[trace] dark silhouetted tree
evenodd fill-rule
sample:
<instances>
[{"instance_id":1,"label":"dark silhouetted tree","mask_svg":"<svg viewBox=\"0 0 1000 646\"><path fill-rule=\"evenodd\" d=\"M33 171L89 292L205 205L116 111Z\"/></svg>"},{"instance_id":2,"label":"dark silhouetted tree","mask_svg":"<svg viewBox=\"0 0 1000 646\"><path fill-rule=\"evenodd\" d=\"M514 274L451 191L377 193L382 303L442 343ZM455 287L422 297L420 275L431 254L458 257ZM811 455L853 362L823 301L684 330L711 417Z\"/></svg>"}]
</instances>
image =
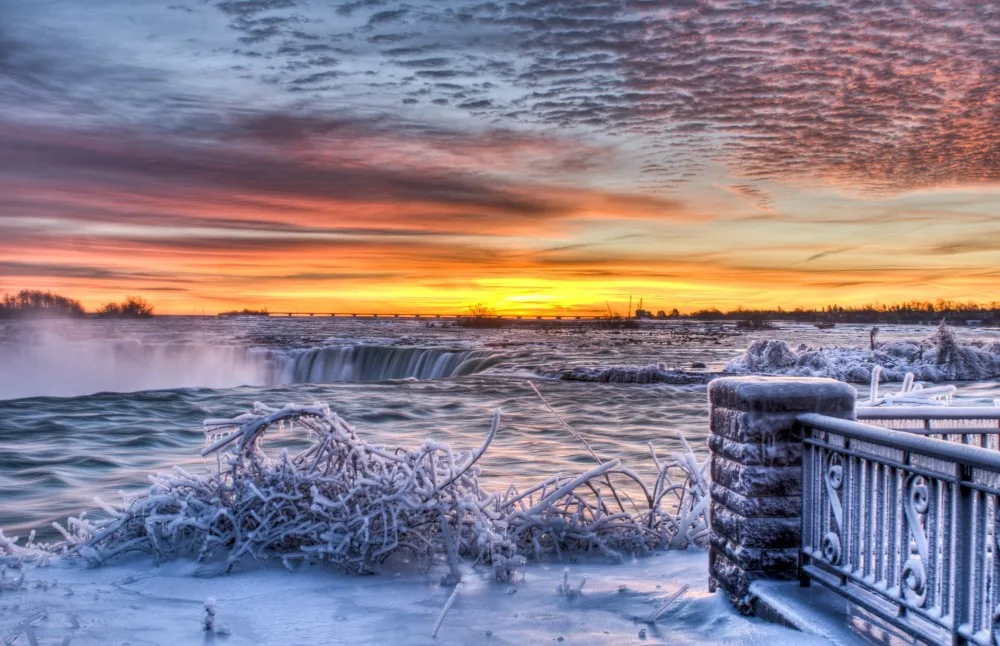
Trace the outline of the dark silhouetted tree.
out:
<instances>
[{"instance_id":1,"label":"dark silhouetted tree","mask_svg":"<svg viewBox=\"0 0 1000 646\"><path fill-rule=\"evenodd\" d=\"M84 316L84 309L79 301L48 292L43 292L36 290L22 290L15 295L6 294L0 302L0 317L45 316Z\"/></svg>"}]
</instances>

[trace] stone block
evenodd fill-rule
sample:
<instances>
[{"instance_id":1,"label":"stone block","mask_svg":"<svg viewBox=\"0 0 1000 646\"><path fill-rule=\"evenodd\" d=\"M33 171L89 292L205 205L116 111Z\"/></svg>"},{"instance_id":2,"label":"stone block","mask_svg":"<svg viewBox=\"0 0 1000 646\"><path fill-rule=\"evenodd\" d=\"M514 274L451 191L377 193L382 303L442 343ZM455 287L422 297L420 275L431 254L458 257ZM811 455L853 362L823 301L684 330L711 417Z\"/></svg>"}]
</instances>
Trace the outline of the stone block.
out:
<instances>
[{"instance_id":1,"label":"stone block","mask_svg":"<svg viewBox=\"0 0 1000 646\"><path fill-rule=\"evenodd\" d=\"M713 500L730 510L744 517L766 516L799 518L801 514L802 501L800 495L781 497L775 496L753 497L745 497L714 482L711 485L711 495Z\"/></svg>"},{"instance_id":2,"label":"stone block","mask_svg":"<svg viewBox=\"0 0 1000 646\"><path fill-rule=\"evenodd\" d=\"M774 466L746 466L714 455L711 460L711 479L720 485L747 497L762 497L771 496L784 497L801 494L801 466L790 467Z\"/></svg>"},{"instance_id":3,"label":"stone block","mask_svg":"<svg viewBox=\"0 0 1000 646\"><path fill-rule=\"evenodd\" d=\"M724 537L713 535L711 539L711 544L714 549L723 553L729 561L748 571L766 571L775 569L788 570L795 570L798 565L799 552L798 548L792 548L774 549L745 547L725 539Z\"/></svg>"},{"instance_id":4,"label":"stone block","mask_svg":"<svg viewBox=\"0 0 1000 646\"><path fill-rule=\"evenodd\" d=\"M771 568L764 570L748 570L730 560L724 551L714 548L710 554L709 565L709 588L713 591L721 587L736 608L744 614L752 614L752 608L750 586L752 582L763 578L785 580L797 580L797 567L794 559L787 553L775 557L782 561L782 568Z\"/></svg>"},{"instance_id":5,"label":"stone block","mask_svg":"<svg viewBox=\"0 0 1000 646\"><path fill-rule=\"evenodd\" d=\"M722 435L711 435L709 439L709 447L713 454L744 465L777 466L797 466L801 464L803 446L801 441L792 441L774 442L770 441L748 442L742 442L730 439Z\"/></svg>"},{"instance_id":6,"label":"stone block","mask_svg":"<svg viewBox=\"0 0 1000 646\"><path fill-rule=\"evenodd\" d=\"M735 377L715 380L709 384L711 472L712 524L709 542L709 579L711 588L721 587L741 611L750 612L749 585L756 579L796 580L799 573L798 557L801 540L802 430L795 418L804 413L817 413L844 419L855 419L855 389L835 380L779 377Z\"/></svg>"},{"instance_id":7,"label":"stone block","mask_svg":"<svg viewBox=\"0 0 1000 646\"><path fill-rule=\"evenodd\" d=\"M713 501L712 506L712 517L713 533L717 532L727 539L744 547L763 548L798 548L801 540L801 519L797 517L744 517Z\"/></svg>"},{"instance_id":8,"label":"stone block","mask_svg":"<svg viewBox=\"0 0 1000 646\"><path fill-rule=\"evenodd\" d=\"M856 397L856 391L851 385L831 379L819 378L746 376L742 377L726 377L713 380L708 386L709 399L712 406L750 412L771 413L791 412L796 414L806 412L829 414L835 416L853 415Z\"/></svg>"},{"instance_id":9,"label":"stone block","mask_svg":"<svg viewBox=\"0 0 1000 646\"><path fill-rule=\"evenodd\" d=\"M710 429L713 434L738 442L747 443L766 443L796 441L801 440L801 432L795 422L795 418L799 413L791 412L769 413L750 412L722 407L713 407L710 414Z\"/></svg>"}]
</instances>

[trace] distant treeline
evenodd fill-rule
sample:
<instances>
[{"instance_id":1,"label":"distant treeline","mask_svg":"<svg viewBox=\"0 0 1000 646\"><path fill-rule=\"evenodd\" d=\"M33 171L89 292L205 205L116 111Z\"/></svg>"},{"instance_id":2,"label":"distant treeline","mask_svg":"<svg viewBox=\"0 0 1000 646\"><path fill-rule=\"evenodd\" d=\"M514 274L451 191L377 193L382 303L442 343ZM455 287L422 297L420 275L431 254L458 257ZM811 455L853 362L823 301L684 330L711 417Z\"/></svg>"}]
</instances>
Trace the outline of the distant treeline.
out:
<instances>
[{"instance_id":1,"label":"distant treeline","mask_svg":"<svg viewBox=\"0 0 1000 646\"><path fill-rule=\"evenodd\" d=\"M705 309L687 314L677 314L675 310L669 318L684 318L700 320L727 320L757 322L776 320L807 322L850 323L935 323L943 319L952 322L978 321L984 323L1000 323L1000 302L985 304L970 302L964 303L940 299L936 301L914 301L898 304L874 304L859 306L848 306L830 305L820 309L748 309L739 308L725 313L717 309Z\"/></svg>"},{"instance_id":2,"label":"distant treeline","mask_svg":"<svg viewBox=\"0 0 1000 646\"><path fill-rule=\"evenodd\" d=\"M15 295L5 294L0 302L0 317L6 318L33 314L47 316L83 316L86 312L79 301L51 293L32 290L22 290Z\"/></svg>"},{"instance_id":3,"label":"distant treeline","mask_svg":"<svg viewBox=\"0 0 1000 646\"><path fill-rule=\"evenodd\" d=\"M44 292L37 290L22 290L15 295L5 294L0 302L0 318L41 317L82 317L87 313L79 301L49 292ZM94 313L98 316L105 317L143 318L152 316L154 309L152 305L140 297L129 296L122 303L107 303Z\"/></svg>"}]
</instances>

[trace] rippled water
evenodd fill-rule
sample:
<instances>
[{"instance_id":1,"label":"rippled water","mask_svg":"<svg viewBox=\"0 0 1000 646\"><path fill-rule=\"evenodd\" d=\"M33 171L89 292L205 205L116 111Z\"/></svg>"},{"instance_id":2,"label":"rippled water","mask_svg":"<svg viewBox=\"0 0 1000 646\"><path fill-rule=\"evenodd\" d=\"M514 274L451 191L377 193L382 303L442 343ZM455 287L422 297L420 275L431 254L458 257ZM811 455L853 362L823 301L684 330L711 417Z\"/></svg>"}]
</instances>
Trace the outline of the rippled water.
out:
<instances>
[{"instance_id":1,"label":"rippled water","mask_svg":"<svg viewBox=\"0 0 1000 646\"><path fill-rule=\"evenodd\" d=\"M542 377L579 367L640 366L658 362L697 373L716 370L760 336L824 345L864 345L869 337L865 326L845 326L827 331L792 325L760 333L739 334L729 325L651 322L636 330L605 330L590 323L525 325L496 331L429 326L420 321L262 318L228 319L166 317L143 321L86 320L69 323L0 323L0 527L13 531L47 527L50 522L94 507L94 495L115 502L119 491L133 492L144 488L147 474L179 465L189 469L208 468L212 463L197 456L203 444L202 419L238 415L257 400L272 404L324 401L355 426L363 437L388 445L416 446L428 438L444 440L461 449L476 447L488 429L493 408L504 409L501 432L481 463L488 487L528 484L555 473L580 471L592 461L576 440L568 436L527 384L533 379L555 409L592 443L599 456L618 457L641 473L650 471L647 442L652 441L662 453L677 449L682 433L703 456L708 424L704 385L580 383ZM1000 387L992 383L960 384L961 394L986 404L1000 395ZM922 338L932 329L883 327L880 338ZM963 336L997 337L996 331L962 331ZM277 437L275 443L295 443L295 437Z\"/></svg>"}]
</instances>

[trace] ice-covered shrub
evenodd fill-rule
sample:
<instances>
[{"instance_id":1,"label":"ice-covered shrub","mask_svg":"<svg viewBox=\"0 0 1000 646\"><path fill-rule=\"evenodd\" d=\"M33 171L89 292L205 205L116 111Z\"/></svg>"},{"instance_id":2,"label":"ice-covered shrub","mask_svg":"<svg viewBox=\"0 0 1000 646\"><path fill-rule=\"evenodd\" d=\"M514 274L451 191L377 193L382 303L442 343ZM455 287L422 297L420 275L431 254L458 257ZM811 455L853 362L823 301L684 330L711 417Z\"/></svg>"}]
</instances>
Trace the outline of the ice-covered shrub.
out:
<instances>
[{"instance_id":1,"label":"ice-covered shrub","mask_svg":"<svg viewBox=\"0 0 1000 646\"><path fill-rule=\"evenodd\" d=\"M492 550L511 551L509 543L496 531L488 508L492 498L480 489L474 465L497 431L498 414L481 450L457 457L447 445L428 441L414 451L386 450L359 440L354 429L325 406L288 406L278 410L257 404L253 412L230 420L207 420L206 430L213 435L236 429L202 452L207 456L227 448L216 472L197 476L178 468L173 473L156 475L148 494L136 499L101 523L75 523L67 539L76 543L69 549L98 564L123 551L147 551L162 559L188 555L206 563L207 571L228 569L244 558L281 558L287 565L299 560L327 561L355 573L370 573L389 556L404 551L418 558L430 558L439 551L488 559ZM271 458L260 446L266 430L274 424L294 422L315 437L312 446L294 457L285 452Z\"/></svg>"},{"instance_id":2,"label":"ice-covered shrub","mask_svg":"<svg viewBox=\"0 0 1000 646\"><path fill-rule=\"evenodd\" d=\"M519 550L539 555L549 552L596 549L613 558L619 558L625 553L644 553L656 548L683 549L691 545L703 546L707 544L710 497L704 464L699 466L687 444L685 455L673 455L670 461L661 462L651 445L650 452L659 474L651 488L638 474L613 460L573 479L554 477L523 492L510 487L500 506L509 535ZM628 488L639 493L620 503L607 491L600 491L605 473L627 478L633 486Z\"/></svg>"},{"instance_id":3,"label":"ice-covered shrub","mask_svg":"<svg viewBox=\"0 0 1000 646\"><path fill-rule=\"evenodd\" d=\"M71 518L63 532L65 540L48 546L22 546L0 534L0 557L74 553L97 565L126 552L150 553L161 559L189 556L202 562L205 575L226 571L244 559L278 559L290 566L299 561L328 562L354 573L374 573L387 558L400 553L422 562L447 561L456 580L460 559L492 563L498 579L509 581L523 564L522 555L593 549L613 557L661 548L680 548L707 543L709 492L704 470L690 451L663 462L650 447L658 475L652 486L613 459L577 477L555 476L523 491L511 488L501 496L481 489L477 464L499 430L499 410L481 447L458 455L447 444L429 441L415 450L389 449L364 442L350 425L323 405L271 408L257 403L252 412L232 419L205 421L211 444L201 453L218 456L217 469L199 476L175 467L173 473L154 475L149 492L116 509L105 505L106 519ZM306 430L314 442L298 455L269 455L261 444L266 431L279 424ZM603 487L613 478L631 482L634 497L624 502Z\"/></svg>"},{"instance_id":4,"label":"ice-covered shrub","mask_svg":"<svg viewBox=\"0 0 1000 646\"><path fill-rule=\"evenodd\" d=\"M48 562L63 549L62 545L54 545L43 543L35 543L35 532L31 531L23 543L19 536L7 537L0 528L0 556L4 564L9 564L18 567L24 562Z\"/></svg>"}]
</instances>

